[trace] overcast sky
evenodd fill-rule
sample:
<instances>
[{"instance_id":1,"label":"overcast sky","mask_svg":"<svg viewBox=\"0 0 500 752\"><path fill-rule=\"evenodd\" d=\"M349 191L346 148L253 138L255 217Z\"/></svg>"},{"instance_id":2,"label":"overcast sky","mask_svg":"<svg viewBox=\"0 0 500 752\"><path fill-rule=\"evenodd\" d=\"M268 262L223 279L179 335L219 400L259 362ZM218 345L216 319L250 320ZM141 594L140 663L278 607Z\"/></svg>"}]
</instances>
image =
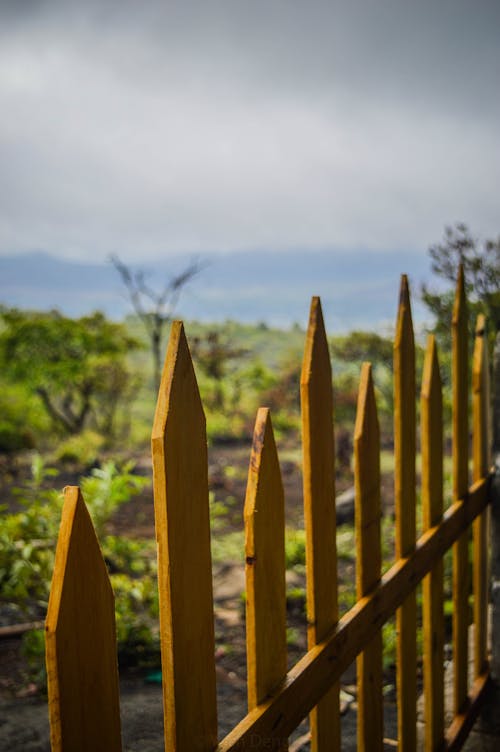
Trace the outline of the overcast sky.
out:
<instances>
[{"instance_id":1,"label":"overcast sky","mask_svg":"<svg viewBox=\"0 0 500 752\"><path fill-rule=\"evenodd\" d=\"M104 260L111 251L136 262L160 255L252 249L311 249L422 250L441 237L444 225L463 219L477 235L497 235L500 230L500 3L496 0L373 0L342 2L311 0L142 1L70 0L0 0L0 254L40 249L71 258Z\"/></svg>"}]
</instances>

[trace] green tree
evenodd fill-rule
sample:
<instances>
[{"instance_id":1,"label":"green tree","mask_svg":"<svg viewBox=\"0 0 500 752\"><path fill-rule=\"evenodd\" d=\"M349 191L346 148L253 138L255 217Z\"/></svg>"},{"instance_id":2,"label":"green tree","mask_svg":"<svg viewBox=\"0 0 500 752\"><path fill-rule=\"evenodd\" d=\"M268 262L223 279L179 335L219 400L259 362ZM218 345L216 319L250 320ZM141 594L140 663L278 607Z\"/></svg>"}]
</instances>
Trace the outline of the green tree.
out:
<instances>
[{"instance_id":1,"label":"green tree","mask_svg":"<svg viewBox=\"0 0 500 752\"><path fill-rule=\"evenodd\" d=\"M429 254L432 260L431 267L434 275L451 283L451 287L441 292L423 285L421 292L423 300L436 319L436 332L444 344L449 345L455 287L459 265L463 265L470 315L473 323L479 313L485 314L492 337L500 327L500 236L496 239L479 240L472 236L466 224L458 223L454 227L446 226L443 240L429 248Z\"/></svg>"},{"instance_id":2,"label":"green tree","mask_svg":"<svg viewBox=\"0 0 500 752\"><path fill-rule=\"evenodd\" d=\"M217 329L213 329L208 331L204 338L196 337L191 340L190 344L193 360L203 371L213 385L213 393L210 401L213 408L217 410L223 410L225 406L224 381L231 367L248 354L248 350L234 345L228 335Z\"/></svg>"},{"instance_id":3,"label":"green tree","mask_svg":"<svg viewBox=\"0 0 500 752\"><path fill-rule=\"evenodd\" d=\"M338 422L354 422L357 400L357 395L361 366L364 361L368 361L372 363L378 401L379 415L382 431L388 433L391 429L393 406L393 384L392 380L393 362L393 340L373 332L361 331L353 331L345 335L332 338L331 347L333 366L336 412Z\"/></svg>"},{"instance_id":4,"label":"green tree","mask_svg":"<svg viewBox=\"0 0 500 752\"><path fill-rule=\"evenodd\" d=\"M67 434L79 434L92 420L94 427L105 433L111 433L117 405L127 394L131 379L125 361L126 352L139 344L128 335L123 325L110 322L99 312L77 319L66 318L57 311L33 312L5 308L0 311L2 326L0 334L0 359L4 378L23 383L38 397L56 429Z\"/></svg>"},{"instance_id":5,"label":"green tree","mask_svg":"<svg viewBox=\"0 0 500 752\"><path fill-rule=\"evenodd\" d=\"M392 370L393 356L393 344L392 340L373 332L361 331L353 331L346 335L333 338L331 343L332 355L334 359L339 359L346 362L369 361L376 365L381 365Z\"/></svg>"}]
</instances>

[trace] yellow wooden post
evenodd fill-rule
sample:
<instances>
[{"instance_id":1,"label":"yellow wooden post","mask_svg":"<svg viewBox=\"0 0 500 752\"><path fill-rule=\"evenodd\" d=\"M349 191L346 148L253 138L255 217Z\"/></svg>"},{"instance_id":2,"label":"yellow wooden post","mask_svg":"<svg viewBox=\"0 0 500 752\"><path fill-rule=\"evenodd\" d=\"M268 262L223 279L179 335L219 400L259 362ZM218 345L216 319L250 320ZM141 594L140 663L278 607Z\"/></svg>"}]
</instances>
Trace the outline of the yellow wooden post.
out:
<instances>
[{"instance_id":1,"label":"yellow wooden post","mask_svg":"<svg viewBox=\"0 0 500 752\"><path fill-rule=\"evenodd\" d=\"M429 336L427 346L422 382L421 405L422 496L423 518L423 529L424 533L441 523L443 512L443 440L442 389L437 350L434 336ZM438 560L429 575L424 578L423 585L424 663L425 748L427 752L433 752L444 746L444 626L443 603L443 560Z\"/></svg>"},{"instance_id":2,"label":"yellow wooden post","mask_svg":"<svg viewBox=\"0 0 500 752\"><path fill-rule=\"evenodd\" d=\"M356 579L358 600L364 598L379 584L381 575L381 553L380 530L381 507L380 502L380 449L379 426L370 363L363 363L358 399L354 440L355 474ZM382 632L378 631L357 659L358 695L357 737L359 752L375 752L383 750Z\"/></svg>"},{"instance_id":3,"label":"yellow wooden post","mask_svg":"<svg viewBox=\"0 0 500 752\"><path fill-rule=\"evenodd\" d=\"M267 408L259 408L254 433L244 512L245 527L246 581L246 621L248 708L252 710L268 697L285 676L287 671L286 616L286 602L284 528L284 496L280 470L269 411ZM285 738L278 749L286 749L287 743ZM276 740L269 740L269 744L277 749Z\"/></svg>"},{"instance_id":4,"label":"yellow wooden post","mask_svg":"<svg viewBox=\"0 0 500 752\"><path fill-rule=\"evenodd\" d=\"M205 419L189 351L181 321L173 323L158 399L152 435L155 519L158 554L158 576L165 726L165 746L168 752L207 752L215 747L217 740L217 729L213 607L208 492L208 473Z\"/></svg>"},{"instance_id":5,"label":"yellow wooden post","mask_svg":"<svg viewBox=\"0 0 500 752\"><path fill-rule=\"evenodd\" d=\"M476 328L473 367L473 480L477 481L486 476L489 469L489 452L490 448L489 433L489 375L487 342L485 329L486 324L484 315L479 315ZM474 559L473 567L475 643L474 662L476 677L484 672L487 665L487 624L488 602L488 550L487 543L488 509L473 522Z\"/></svg>"},{"instance_id":6,"label":"yellow wooden post","mask_svg":"<svg viewBox=\"0 0 500 752\"><path fill-rule=\"evenodd\" d=\"M455 500L466 497L468 490L468 326L467 307L463 266L459 269L452 324L452 349L453 437L453 491ZM454 671L454 710L456 714L463 710L468 698L468 636L469 614L468 600L469 592L468 551L469 531L466 531L453 547L453 649Z\"/></svg>"},{"instance_id":7,"label":"yellow wooden post","mask_svg":"<svg viewBox=\"0 0 500 752\"><path fill-rule=\"evenodd\" d=\"M337 586L336 527L332 376L328 346L319 297L312 300L301 377L302 433L303 451L304 505L306 540L308 639L309 648L313 648L334 627L338 619ZM340 749L339 686L337 682L310 714L311 736L311 749L315 752L321 752Z\"/></svg>"},{"instance_id":8,"label":"yellow wooden post","mask_svg":"<svg viewBox=\"0 0 500 752\"><path fill-rule=\"evenodd\" d=\"M46 657L52 752L86 752L90 750L116 752L121 750L119 695L115 629L114 598L106 568L90 517L78 488L66 487L65 496L46 621Z\"/></svg>"},{"instance_id":9,"label":"yellow wooden post","mask_svg":"<svg viewBox=\"0 0 500 752\"><path fill-rule=\"evenodd\" d=\"M400 296L394 346L394 431L396 532L395 541L396 559L408 556L414 550L416 535L416 480L415 473L416 425L415 350L409 291L407 278L404 274L401 281ZM412 592L396 615L397 631L397 685L398 707L398 737L400 748L408 752L416 749L416 627L417 623L416 604L416 593Z\"/></svg>"}]
</instances>

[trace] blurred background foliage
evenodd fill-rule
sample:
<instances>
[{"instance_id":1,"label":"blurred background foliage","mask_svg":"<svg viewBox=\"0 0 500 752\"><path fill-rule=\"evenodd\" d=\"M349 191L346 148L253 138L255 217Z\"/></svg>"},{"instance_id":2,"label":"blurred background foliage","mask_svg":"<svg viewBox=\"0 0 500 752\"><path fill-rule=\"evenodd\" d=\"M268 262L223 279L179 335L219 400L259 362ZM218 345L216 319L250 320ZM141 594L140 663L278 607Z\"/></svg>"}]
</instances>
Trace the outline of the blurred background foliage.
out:
<instances>
[{"instance_id":1,"label":"blurred background foliage","mask_svg":"<svg viewBox=\"0 0 500 752\"><path fill-rule=\"evenodd\" d=\"M0 481L10 500L0 512L0 618L9 623L42 619L47 605L62 499L56 488L69 471L81 486L98 535L115 591L119 655L125 663L153 664L158 661L156 554L154 539L141 538L134 529L118 535L109 524L120 508L150 486L150 480L134 470L135 462L148 456L158 377L158 354L152 346L150 319L141 309L117 324L98 312L73 320L56 311L29 311L0 308ZM261 405L270 407L282 461L300 468L300 375L306 328L297 324L284 331L261 323L251 325L228 320L222 323L186 322L185 327L206 414L208 440L213 449L240 446L249 450L256 410ZM470 300L471 350L474 316L483 311L495 325L500 322L500 241L476 242L465 225L446 229L443 241L430 249L433 269L445 286L438 292L424 288L422 294L435 318L444 391L445 438L449 438L451 408L450 327L457 263L463 263ZM330 338L334 390L337 472L352 484L352 437L355 418L359 375L363 361L372 361L381 431L383 477L393 478L393 333L355 331ZM236 499L231 489L237 487L242 497L247 467L225 463L210 494L214 563L241 559L243 550L242 498ZM286 538L287 567L304 577L305 541L300 513L288 528ZM43 632L31 631L24 637L24 648L38 681L43 684ZM339 559L354 567L353 525L339 529ZM420 387L426 331L419 331L416 338L417 391ZM389 564L393 557L393 524L390 518L384 528L385 559ZM163 334L162 351L166 350L167 328L174 311L169 306L157 310ZM18 457L27 457L31 467L30 476L18 478ZM354 597L348 583L341 583L341 602L350 607ZM303 611L304 593L300 585L292 599ZM163 289L177 297L179 277ZM444 465L448 493L451 470L448 457ZM188 277L201 271L191 265ZM143 285L140 275L132 283ZM165 305L160 292L157 304Z\"/></svg>"}]
</instances>

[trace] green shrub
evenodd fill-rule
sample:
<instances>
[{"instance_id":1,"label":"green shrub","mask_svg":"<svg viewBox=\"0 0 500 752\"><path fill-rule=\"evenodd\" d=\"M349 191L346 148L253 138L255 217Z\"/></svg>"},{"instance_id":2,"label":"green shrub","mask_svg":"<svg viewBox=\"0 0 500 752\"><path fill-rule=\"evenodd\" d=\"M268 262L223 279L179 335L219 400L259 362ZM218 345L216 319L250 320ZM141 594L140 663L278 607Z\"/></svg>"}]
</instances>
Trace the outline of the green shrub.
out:
<instances>
[{"instance_id":1,"label":"green shrub","mask_svg":"<svg viewBox=\"0 0 500 752\"><path fill-rule=\"evenodd\" d=\"M55 461L62 463L74 463L84 467L89 467L96 463L105 440L103 436L94 431L86 430L80 434L71 436L60 443L55 453Z\"/></svg>"},{"instance_id":2,"label":"green shrub","mask_svg":"<svg viewBox=\"0 0 500 752\"><path fill-rule=\"evenodd\" d=\"M134 475L132 471L134 466L134 462L127 462L119 469L114 461L109 460L100 468L95 468L91 471L91 475L81 479L81 490L91 516L98 538L102 537L105 525L119 506L129 501L134 495L138 493L149 483L148 479L140 476Z\"/></svg>"},{"instance_id":3,"label":"green shrub","mask_svg":"<svg viewBox=\"0 0 500 752\"><path fill-rule=\"evenodd\" d=\"M23 511L3 515L0 519L0 602L8 603L14 610L18 610L20 619L42 618L47 607L62 506L62 494L45 487L59 474L52 468L47 468L39 455L34 455L32 465L32 479L23 487L15 490ZM158 612L157 599L155 550L154 543L108 536L102 539L102 549L106 560L114 573L111 578L116 590L117 631L120 651L127 653L129 642L137 650L139 643L149 647L155 643L153 624ZM121 468L109 461L100 469L94 469L91 476L81 479L81 487L98 535L102 533L107 522L118 506L128 501L148 483L147 479L133 475L130 462ZM43 633L27 633L23 641L23 649L41 678L44 668L35 664L43 662Z\"/></svg>"}]
</instances>

